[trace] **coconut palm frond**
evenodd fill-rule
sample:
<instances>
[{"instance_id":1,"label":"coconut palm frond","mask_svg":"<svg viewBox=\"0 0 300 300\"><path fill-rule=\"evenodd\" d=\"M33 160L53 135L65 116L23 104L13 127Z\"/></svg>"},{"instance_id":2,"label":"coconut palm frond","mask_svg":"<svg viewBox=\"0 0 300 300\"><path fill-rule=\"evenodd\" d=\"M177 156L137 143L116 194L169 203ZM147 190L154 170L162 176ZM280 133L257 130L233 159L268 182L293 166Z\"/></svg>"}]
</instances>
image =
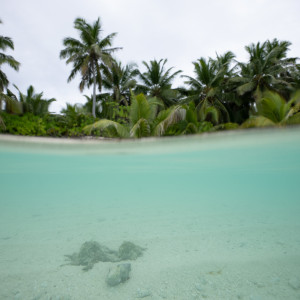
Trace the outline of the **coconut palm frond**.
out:
<instances>
[{"instance_id":1,"label":"coconut palm frond","mask_svg":"<svg viewBox=\"0 0 300 300\"><path fill-rule=\"evenodd\" d=\"M147 120L151 115L151 109L148 101L147 100L146 96L142 94L137 95L137 96L132 93L131 101L130 116L131 124L135 124L141 119L145 119Z\"/></svg>"},{"instance_id":2,"label":"coconut palm frond","mask_svg":"<svg viewBox=\"0 0 300 300\"><path fill-rule=\"evenodd\" d=\"M205 106L203 105L200 110L199 113L200 117L200 121L204 121L208 119L212 122L212 123L217 124L219 123L219 119L220 117L219 112L215 107L211 106Z\"/></svg>"},{"instance_id":3,"label":"coconut palm frond","mask_svg":"<svg viewBox=\"0 0 300 300\"><path fill-rule=\"evenodd\" d=\"M214 129L217 130L232 130L237 129L239 128L239 124L235 123L228 122L230 123L225 123L214 126Z\"/></svg>"},{"instance_id":4,"label":"coconut palm frond","mask_svg":"<svg viewBox=\"0 0 300 300\"><path fill-rule=\"evenodd\" d=\"M102 64L110 66L113 60L111 56L112 53L121 48L111 48L113 38L115 37L116 33L113 33L104 38L99 37L102 30L101 26L100 17L93 24L89 24L82 18L77 18L74 22L74 28L79 32L80 40L68 37L63 40L63 44L65 47L60 53L60 59L67 59L66 63L72 63L73 65L68 81L72 80L78 74L82 75L79 87L81 91L86 87L94 86L92 112L93 116L96 117L96 104L95 106L96 98L96 86L98 86L100 93L102 88L102 76L100 66Z\"/></svg>"},{"instance_id":5,"label":"coconut palm frond","mask_svg":"<svg viewBox=\"0 0 300 300\"><path fill-rule=\"evenodd\" d=\"M145 137L149 136L150 134L150 125L148 121L149 120L143 119L145 118L140 118L132 127L130 131L130 137L138 138Z\"/></svg>"},{"instance_id":6,"label":"coconut palm frond","mask_svg":"<svg viewBox=\"0 0 300 300\"><path fill-rule=\"evenodd\" d=\"M0 115L0 130L2 127L2 130L6 130L5 122L4 121Z\"/></svg>"},{"instance_id":7,"label":"coconut palm frond","mask_svg":"<svg viewBox=\"0 0 300 300\"><path fill-rule=\"evenodd\" d=\"M7 95L3 93L0 93L1 100L4 100L5 104L5 110L7 113L18 114L22 114L23 112L23 107L22 103L17 100L14 95Z\"/></svg>"},{"instance_id":8,"label":"coconut palm frond","mask_svg":"<svg viewBox=\"0 0 300 300\"><path fill-rule=\"evenodd\" d=\"M39 93L35 93L35 88L31 85L29 86L26 94L23 94L15 84L14 87L18 90L19 94L19 102L22 106L22 112L25 113L32 113L35 115L44 115L50 112L49 111L50 104L56 100L55 98L47 99L43 98L43 92Z\"/></svg>"},{"instance_id":9,"label":"coconut palm frond","mask_svg":"<svg viewBox=\"0 0 300 300\"><path fill-rule=\"evenodd\" d=\"M296 90L298 91L294 92L292 96L290 101L293 103L300 103L300 90Z\"/></svg>"},{"instance_id":10,"label":"coconut palm frond","mask_svg":"<svg viewBox=\"0 0 300 300\"><path fill-rule=\"evenodd\" d=\"M119 137L127 137L130 135L126 126L122 125L117 122L105 119L103 119L101 120L96 122L90 125L85 126L83 129L84 133L89 135L91 134L93 130L104 130L108 128L109 127L114 127Z\"/></svg>"},{"instance_id":11,"label":"coconut palm frond","mask_svg":"<svg viewBox=\"0 0 300 300\"><path fill-rule=\"evenodd\" d=\"M288 102L285 106L287 107L287 111L283 119L283 122L286 122L292 117L300 111L300 103L297 103L293 106L292 107L290 106L291 104L290 102L294 103L294 99L292 99L292 100Z\"/></svg>"},{"instance_id":12,"label":"coconut palm frond","mask_svg":"<svg viewBox=\"0 0 300 300\"><path fill-rule=\"evenodd\" d=\"M300 124L300 112L299 112L297 113L296 113L289 117L285 122L285 124L289 125L293 125Z\"/></svg>"},{"instance_id":13,"label":"coconut palm frond","mask_svg":"<svg viewBox=\"0 0 300 300\"><path fill-rule=\"evenodd\" d=\"M272 122L277 123L281 122L285 117L287 114L289 110L289 106L285 101L279 94L272 92L268 91L263 94L263 98L261 100L257 101L257 108L258 114L263 116L271 120Z\"/></svg>"},{"instance_id":14,"label":"coconut palm frond","mask_svg":"<svg viewBox=\"0 0 300 300\"><path fill-rule=\"evenodd\" d=\"M160 98L164 102L164 106L168 107L175 103L173 100L177 97L177 93L172 90L172 82L179 73L183 72L180 70L172 73L173 67L169 68L170 69L165 70L165 66L167 62L167 59L160 59L159 61L155 60L151 61L148 63L144 61L142 62L146 69L146 72L143 73L139 72L139 77L141 81L137 86L138 90L143 92L150 96Z\"/></svg>"},{"instance_id":15,"label":"coconut palm frond","mask_svg":"<svg viewBox=\"0 0 300 300\"><path fill-rule=\"evenodd\" d=\"M251 81L246 83L245 83L238 87L236 90L239 96L240 95L244 95L245 93L253 91L253 90L255 87L255 83Z\"/></svg>"},{"instance_id":16,"label":"coconut palm frond","mask_svg":"<svg viewBox=\"0 0 300 300\"><path fill-rule=\"evenodd\" d=\"M4 54L5 53L0 52L0 67L5 64L17 71L19 70L20 64L17 60L15 60L12 56ZM5 51L8 49L14 50L14 45L13 40L9 37L7 37L0 35L0 50ZM0 69L0 92L3 92L5 88L7 88L9 84L9 81L5 73ZM0 24L2 23L1 21Z\"/></svg>"},{"instance_id":17,"label":"coconut palm frond","mask_svg":"<svg viewBox=\"0 0 300 300\"><path fill-rule=\"evenodd\" d=\"M174 106L169 108L169 109L161 111L157 117L154 123L153 134L155 136L162 136L170 126L175 124L185 119L186 115L186 109L184 109L181 105L178 105Z\"/></svg>"},{"instance_id":18,"label":"coconut palm frond","mask_svg":"<svg viewBox=\"0 0 300 300\"><path fill-rule=\"evenodd\" d=\"M252 117L251 117L247 120L241 125L241 128L245 128L260 127L266 127L275 126L275 123L273 122L269 119L263 116L254 116Z\"/></svg>"},{"instance_id":19,"label":"coconut palm frond","mask_svg":"<svg viewBox=\"0 0 300 300\"><path fill-rule=\"evenodd\" d=\"M214 103L214 107L218 109L223 118L223 122L230 122L230 118L228 110L226 108L222 102L218 100L217 99Z\"/></svg>"},{"instance_id":20,"label":"coconut palm frond","mask_svg":"<svg viewBox=\"0 0 300 300\"><path fill-rule=\"evenodd\" d=\"M148 98L147 100L149 104L150 111L149 120L152 122L155 118L160 110L164 108L164 104L162 100L156 97L150 97L152 98Z\"/></svg>"}]
</instances>

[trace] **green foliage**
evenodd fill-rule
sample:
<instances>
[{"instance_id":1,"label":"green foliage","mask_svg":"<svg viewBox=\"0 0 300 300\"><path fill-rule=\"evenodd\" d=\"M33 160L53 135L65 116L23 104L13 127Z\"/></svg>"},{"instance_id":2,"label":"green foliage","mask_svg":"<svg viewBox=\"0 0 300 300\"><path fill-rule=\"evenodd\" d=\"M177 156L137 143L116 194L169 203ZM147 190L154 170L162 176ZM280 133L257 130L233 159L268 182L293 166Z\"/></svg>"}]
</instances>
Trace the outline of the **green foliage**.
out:
<instances>
[{"instance_id":1,"label":"green foliage","mask_svg":"<svg viewBox=\"0 0 300 300\"><path fill-rule=\"evenodd\" d=\"M27 113L23 115L16 115L5 113L3 112L0 117L2 118L2 126L0 126L0 132L5 133L21 135L39 136L68 137L78 137L84 135L82 128L94 122L94 118L89 116L81 115L75 120L61 115L52 115L50 114L42 116L36 116L31 113Z\"/></svg>"},{"instance_id":2,"label":"green foliage","mask_svg":"<svg viewBox=\"0 0 300 300\"><path fill-rule=\"evenodd\" d=\"M279 94L271 91L267 91L262 94L262 97L257 100L257 115L252 116L246 121L242 125L243 128L254 127L258 127L273 126L278 125L282 126L294 124L300 124L300 92L299 90L288 102Z\"/></svg>"},{"instance_id":3,"label":"green foliage","mask_svg":"<svg viewBox=\"0 0 300 300\"><path fill-rule=\"evenodd\" d=\"M75 116L65 115L66 116L58 115L48 115L44 117L44 119L47 125L47 135L50 136L60 137L64 136L69 137L79 137L84 135L83 130L84 127L94 122L95 119L89 115L79 114Z\"/></svg>"},{"instance_id":4,"label":"green foliage","mask_svg":"<svg viewBox=\"0 0 300 300\"><path fill-rule=\"evenodd\" d=\"M123 67L121 62L114 61L108 66L102 65L103 73L103 86L107 89L112 91L111 96L113 102L127 106L130 104L130 100L131 94L130 90L135 88L137 82L136 82L135 78L139 72L135 64L130 64Z\"/></svg>"},{"instance_id":5,"label":"green foliage","mask_svg":"<svg viewBox=\"0 0 300 300\"><path fill-rule=\"evenodd\" d=\"M118 122L122 124L127 124L129 121L129 115L130 107L128 106L120 105L119 103L112 101L108 101L103 103L104 109L106 110L105 115L108 119Z\"/></svg>"},{"instance_id":6,"label":"green foliage","mask_svg":"<svg viewBox=\"0 0 300 300\"><path fill-rule=\"evenodd\" d=\"M192 134L216 130L211 122L203 121L198 123L197 116L197 112L194 103L192 102L187 105L175 105L161 111L157 115L157 107L160 103L157 98L153 98L147 99L144 94L134 95L132 93L132 103L130 107L130 115L129 113L130 122L127 126L111 120L103 119L85 127L84 132L90 135L96 132L103 136L112 137L129 137L138 138L151 136L155 136ZM237 127L237 124L227 123L220 125L220 129L232 129Z\"/></svg>"},{"instance_id":7,"label":"green foliage","mask_svg":"<svg viewBox=\"0 0 300 300\"><path fill-rule=\"evenodd\" d=\"M5 123L0 114L0 132L7 130L6 129Z\"/></svg>"},{"instance_id":8,"label":"green foliage","mask_svg":"<svg viewBox=\"0 0 300 300\"><path fill-rule=\"evenodd\" d=\"M48 113L49 113L49 107L52 102L53 102L57 100L53 98L49 99L43 99L43 92L36 94L34 88L31 84L28 89L26 94L23 94L15 85L15 87L19 92L19 101L22 105L22 112L25 113L31 113L35 115L44 115ZM17 97L12 94L15 98Z\"/></svg>"},{"instance_id":9,"label":"green foliage","mask_svg":"<svg viewBox=\"0 0 300 300\"><path fill-rule=\"evenodd\" d=\"M150 61L150 63L143 61L143 64L146 68L146 72L143 73L139 72L139 77L142 83L137 85L136 92L141 92L152 97L155 97L161 100L165 108L170 106L178 102L179 92L172 88L172 82L179 73L183 72L180 70L172 73L172 68L165 70L165 66L167 62L167 59L162 59L158 61L156 60Z\"/></svg>"},{"instance_id":10,"label":"green foliage","mask_svg":"<svg viewBox=\"0 0 300 300\"><path fill-rule=\"evenodd\" d=\"M214 130L232 130L237 129L239 128L239 124L235 123L226 123L222 124L219 125L215 126L214 125Z\"/></svg>"},{"instance_id":11,"label":"green foliage","mask_svg":"<svg viewBox=\"0 0 300 300\"><path fill-rule=\"evenodd\" d=\"M23 107L22 103L18 101L17 97L8 89L6 94L2 93L0 93L0 100L2 100L4 100L5 104L5 110L7 113L18 114L22 114L23 112ZM0 105L1 105L1 101L0 101Z\"/></svg>"},{"instance_id":12,"label":"green foliage","mask_svg":"<svg viewBox=\"0 0 300 300\"><path fill-rule=\"evenodd\" d=\"M88 125L83 128L83 132L86 134L90 135L96 131L99 130L101 135L103 136L112 137L122 137L124 138L129 136L129 133L127 127L116 122L110 120L104 119L101 120L96 122L92 124Z\"/></svg>"},{"instance_id":13,"label":"green foliage","mask_svg":"<svg viewBox=\"0 0 300 300\"><path fill-rule=\"evenodd\" d=\"M93 24L88 24L83 18L77 18L74 22L74 27L78 32L80 36L80 40L68 37L63 40L63 43L65 47L60 53L60 59L66 59L66 64L73 63L73 68L68 79L70 82L79 72L81 76L81 80L79 86L81 92L84 88L93 85L93 102L92 113L95 118L96 116L96 85L101 92L102 88L102 81L101 66L109 64L112 62L111 54L121 48L111 48L113 38L117 35L113 33L103 38L99 37L102 30L99 17Z\"/></svg>"},{"instance_id":14,"label":"green foliage","mask_svg":"<svg viewBox=\"0 0 300 300\"><path fill-rule=\"evenodd\" d=\"M43 119L39 117L32 114L26 114L22 116L15 115L4 113L2 113L2 117L5 123L6 127L4 130L2 128L2 133L16 134L21 135L28 135L41 136L46 135L46 125Z\"/></svg>"},{"instance_id":15,"label":"green foliage","mask_svg":"<svg viewBox=\"0 0 300 300\"><path fill-rule=\"evenodd\" d=\"M153 131L152 131L154 136L162 136L166 134L168 132L170 132L170 130L168 131L169 128L182 121L185 120L186 114L186 109L180 105L176 105L160 112L154 122L153 127Z\"/></svg>"},{"instance_id":16,"label":"green foliage","mask_svg":"<svg viewBox=\"0 0 300 300\"><path fill-rule=\"evenodd\" d=\"M238 63L238 67L240 68L240 75L230 80L238 85L236 90L239 95L243 95L247 93L252 93L252 98L257 99L256 91L262 91L265 89L271 89L278 92L286 90L291 88L291 74L293 71L296 64L296 58L286 58L289 47L291 43L287 41L279 41L275 38L272 42L268 40L263 43L251 44L245 48L249 55L249 63Z\"/></svg>"},{"instance_id":17,"label":"green foliage","mask_svg":"<svg viewBox=\"0 0 300 300\"><path fill-rule=\"evenodd\" d=\"M190 89L187 96L183 101L183 103L195 102L197 106L199 121L209 121L215 124L223 122L229 121L229 113L221 100L224 96L223 90L227 77L231 76L232 72L229 67L230 64L234 56L230 51L221 56L217 56L216 61L210 57L208 61L203 57L194 62L194 68L195 78L188 76L182 76L188 79L184 82L189 85Z\"/></svg>"},{"instance_id":18,"label":"green foliage","mask_svg":"<svg viewBox=\"0 0 300 300\"><path fill-rule=\"evenodd\" d=\"M12 56L4 54L3 52L0 52L0 92L1 94L4 90L4 89L8 87L9 81L6 75L1 69L3 65L7 65L17 71L19 70L20 64L19 62L15 60ZM1 35L0 38L0 49L1 51L5 51L8 49L14 50L14 44L11 38L10 37L6 37ZM0 112L1 110L1 98L0 100ZM0 21L0 25L2 23L1 19Z\"/></svg>"},{"instance_id":19,"label":"green foliage","mask_svg":"<svg viewBox=\"0 0 300 300\"><path fill-rule=\"evenodd\" d=\"M213 127L213 124L210 122L204 121L200 123L199 126L198 132L200 133L212 131Z\"/></svg>"},{"instance_id":20,"label":"green foliage","mask_svg":"<svg viewBox=\"0 0 300 300\"><path fill-rule=\"evenodd\" d=\"M250 116L250 118L245 121L241 126L241 128L247 128L262 127L266 127L275 126L275 123L273 122L269 119L263 116Z\"/></svg>"},{"instance_id":21,"label":"green foliage","mask_svg":"<svg viewBox=\"0 0 300 300\"><path fill-rule=\"evenodd\" d=\"M141 119L146 119L153 118L153 116L152 112L155 107L154 105L150 105L146 98L143 94L140 94L136 96L132 95L132 102L130 110L130 118L131 124L135 124Z\"/></svg>"},{"instance_id":22,"label":"green foliage","mask_svg":"<svg viewBox=\"0 0 300 300\"><path fill-rule=\"evenodd\" d=\"M132 127L130 131L130 136L136 138L146 137L150 136L151 127L150 127L151 125L148 119L140 118Z\"/></svg>"},{"instance_id":23,"label":"green foliage","mask_svg":"<svg viewBox=\"0 0 300 300\"><path fill-rule=\"evenodd\" d=\"M73 24L79 35L80 39L65 38L63 43L65 47L60 53L60 57L73 65L68 81L72 80L77 74L81 74L80 90L93 85L92 97L86 96L86 103L72 105L67 103L66 108L61 111L62 115L49 114L49 106L54 99L43 99L43 93L35 93L34 88L30 85L25 95L19 91L18 97L7 88L8 81L0 74L0 109L4 101L6 114L2 115L0 119L1 132L20 134L58 136L81 136L87 134L109 137L127 137L136 138L156 136L194 134L213 131L237 129L240 123L242 128L250 127L283 126L300 123L300 92L293 94L300 85L300 66L297 62L297 58L286 58L290 43L286 41L268 40L263 43L251 44L245 48L249 55L249 61L245 63L235 62L233 53L229 51L222 55L207 59L203 57L194 62L194 76L183 76L188 87L172 88L172 82L181 71L173 72L173 68L166 69L167 59L153 60L148 63L144 62L145 72L139 71L134 64L124 66L113 57L112 53L121 48L110 48L116 33L111 34L104 38L101 37L101 26L99 17L93 24L89 24L83 19L77 18ZM0 50L13 49L12 39L0 36ZM7 63L17 70L19 64L0 52L0 64ZM96 95L97 86L100 93ZM20 123L24 122L23 128ZM101 92L103 86L105 91Z\"/></svg>"},{"instance_id":24,"label":"green foliage","mask_svg":"<svg viewBox=\"0 0 300 300\"><path fill-rule=\"evenodd\" d=\"M102 134L111 134L111 137L133 137L138 138L148 136L150 135L151 128L151 124L155 116L157 109L158 102L153 99L147 100L144 94L140 94L136 96L132 93L132 103L130 107L129 116L129 127L112 120L103 119L98 121L91 125L84 128L84 132L87 134L92 134L96 130L100 130Z\"/></svg>"}]
</instances>

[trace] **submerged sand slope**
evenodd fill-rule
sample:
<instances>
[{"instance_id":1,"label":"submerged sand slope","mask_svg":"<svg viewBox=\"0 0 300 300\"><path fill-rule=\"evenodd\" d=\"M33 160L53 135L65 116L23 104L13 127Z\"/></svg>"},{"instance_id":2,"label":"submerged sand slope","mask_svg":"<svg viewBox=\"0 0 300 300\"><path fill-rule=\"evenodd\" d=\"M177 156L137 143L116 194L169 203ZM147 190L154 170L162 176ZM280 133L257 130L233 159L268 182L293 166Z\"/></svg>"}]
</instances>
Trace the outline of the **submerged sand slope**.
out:
<instances>
[{"instance_id":1,"label":"submerged sand slope","mask_svg":"<svg viewBox=\"0 0 300 300\"><path fill-rule=\"evenodd\" d=\"M205 137L198 137L141 141L111 142L93 141L89 143L74 141L64 143L60 139L46 144L39 139L33 142L0 136L0 299L92 299L114 300L139 299L167 299L190 300L195 299L292 300L300 298L300 209L298 185L300 170L299 152L300 146L300 130L272 130L230 133ZM130 279L112 288L107 285L105 279L111 267L119 262L92 261L94 267L84 272L81 265L65 265L65 255L77 252L85 241L97 241L111 249L117 249L125 241L130 241L146 249L143 254L131 263Z\"/></svg>"},{"instance_id":2,"label":"submerged sand slope","mask_svg":"<svg viewBox=\"0 0 300 300\"><path fill-rule=\"evenodd\" d=\"M13 237L1 240L1 265L0 278L1 286L0 299L134 299L147 294L148 299L297 299L300 291L288 282L298 279L300 266L300 240L296 241L291 237L298 233L290 231L292 228L278 228L263 226L258 229L244 224L240 231L232 228L233 222L224 225L222 229L213 228L209 223L205 224L208 231L200 230L198 221L186 222L186 218L180 220L167 215L169 227L166 229L164 220L158 221L151 233L149 224L143 224L141 220L135 220L140 229L135 231L130 225L130 237L135 237L138 243L147 246L147 250L143 256L132 263L131 277L127 282L115 287L106 286L105 279L109 270L113 263L100 262L94 265L93 269L87 272L76 266L60 266L64 260L64 254L80 244L83 236L89 233L91 237L101 238L96 231L92 233L92 227L99 225L96 219L93 225L90 218L85 220L91 224L82 227L77 237L70 230L62 231L49 231L49 223L41 221L42 226L35 232L29 231ZM115 233L119 231L121 236L114 234L114 240L106 240L114 247L124 236L119 229L126 227L127 219L110 229ZM64 220L66 227L73 220Z\"/></svg>"}]
</instances>

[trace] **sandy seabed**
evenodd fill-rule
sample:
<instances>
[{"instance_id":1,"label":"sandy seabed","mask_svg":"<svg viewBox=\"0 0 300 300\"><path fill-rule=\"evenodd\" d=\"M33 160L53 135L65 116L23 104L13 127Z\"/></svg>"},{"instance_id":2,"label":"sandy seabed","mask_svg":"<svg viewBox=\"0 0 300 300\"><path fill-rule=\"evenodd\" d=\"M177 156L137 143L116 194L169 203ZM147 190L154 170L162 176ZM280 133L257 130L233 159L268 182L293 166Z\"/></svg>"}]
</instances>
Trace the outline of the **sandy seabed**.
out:
<instances>
[{"instance_id":1,"label":"sandy seabed","mask_svg":"<svg viewBox=\"0 0 300 300\"><path fill-rule=\"evenodd\" d=\"M214 216L183 215L178 219L178 214L171 211L169 215L150 214L142 217L125 212L118 216L105 214L76 214L70 212L53 217L48 215L38 214L19 216L14 223L11 218L1 219L0 242L0 299L101 299L105 300L150 299L237 299L251 300L272 299L300 299L300 240L294 239L300 229L286 226L273 227L272 222L259 217L250 223L238 217ZM130 262L132 268L129 280L115 287L108 287L105 280L110 268L114 263L100 262L87 272L83 271L81 266L65 265L64 255L78 251L82 243L88 240L95 240L115 250L125 239L147 248L142 257Z\"/></svg>"},{"instance_id":2,"label":"sandy seabed","mask_svg":"<svg viewBox=\"0 0 300 300\"><path fill-rule=\"evenodd\" d=\"M280 220L281 212L269 215L268 211L258 212L246 216L225 208L211 214L204 208L195 209L165 208L160 212L157 207L143 206L140 211L123 205L122 209L106 206L90 209L86 204L81 208L65 204L61 201L36 208L24 206L0 211L0 299L51 300L101 299L105 300L164 299L190 300L197 299L236 300L293 300L300 299L300 226L297 217L290 218L286 215ZM103 262L96 263L92 269L86 272L79 266L66 265L65 255L78 252L83 243L91 240L96 241L112 249L117 249L123 241L130 241L140 246L147 248L143 256L131 262L131 271L129 280L115 287L110 287L104 282L110 268L117 263ZM7 143L14 143L11 137L5 137Z\"/></svg>"}]
</instances>

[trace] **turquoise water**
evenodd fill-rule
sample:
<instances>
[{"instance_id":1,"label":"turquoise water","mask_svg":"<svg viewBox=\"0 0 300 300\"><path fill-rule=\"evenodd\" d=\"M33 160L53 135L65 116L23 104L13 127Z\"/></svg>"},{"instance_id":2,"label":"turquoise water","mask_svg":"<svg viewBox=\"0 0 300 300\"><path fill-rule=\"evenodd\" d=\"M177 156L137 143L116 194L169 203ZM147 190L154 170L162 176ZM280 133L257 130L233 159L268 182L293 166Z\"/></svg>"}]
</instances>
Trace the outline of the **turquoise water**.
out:
<instances>
[{"instance_id":1,"label":"turquoise water","mask_svg":"<svg viewBox=\"0 0 300 300\"><path fill-rule=\"evenodd\" d=\"M148 299L300 299L300 201L299 190L300 168L300 129L296 128L287 130L250 131L216 135L129 142L102 142L46 143L0 139L0 299L134 299L144 295ZM91 271L83 272L80 266L64 266L64 255L77 252L83 243L92 239L115 249L124 241L128 240L147 248L142 258L132 262L131 279L113 289L105 285L105 277L112 264L99 262Z\"/></svg>"}]
</instances>

